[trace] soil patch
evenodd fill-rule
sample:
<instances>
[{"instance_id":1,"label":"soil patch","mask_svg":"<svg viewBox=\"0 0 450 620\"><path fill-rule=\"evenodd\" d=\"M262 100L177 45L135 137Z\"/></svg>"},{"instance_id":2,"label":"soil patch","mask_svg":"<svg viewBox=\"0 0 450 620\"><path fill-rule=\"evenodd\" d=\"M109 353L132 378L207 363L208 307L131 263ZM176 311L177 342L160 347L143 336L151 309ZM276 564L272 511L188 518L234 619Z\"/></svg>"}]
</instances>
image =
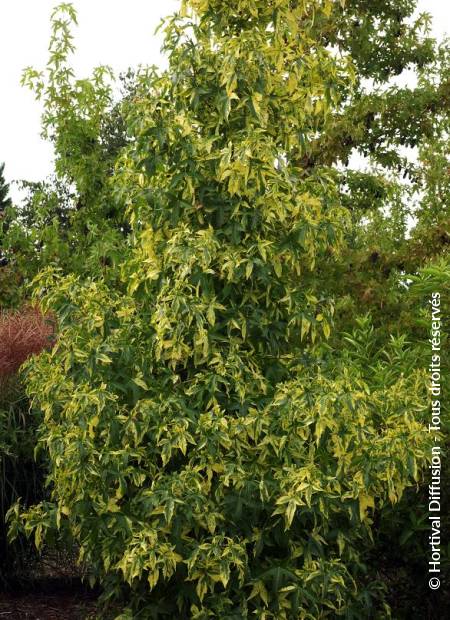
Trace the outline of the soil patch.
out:
<instances>
[{"instance_id":1,"label":"soil patch","mask_svg":"<svg viewBox=\"0 0 450 620\"><path fill-rule=\"evenodd\" d=\"M95 617L97 594L80 584L61 584L50 580L33 587L33 589L27 592L23 591L0 593L0 620L85 620Z\"/></svg>"}]
</instances>

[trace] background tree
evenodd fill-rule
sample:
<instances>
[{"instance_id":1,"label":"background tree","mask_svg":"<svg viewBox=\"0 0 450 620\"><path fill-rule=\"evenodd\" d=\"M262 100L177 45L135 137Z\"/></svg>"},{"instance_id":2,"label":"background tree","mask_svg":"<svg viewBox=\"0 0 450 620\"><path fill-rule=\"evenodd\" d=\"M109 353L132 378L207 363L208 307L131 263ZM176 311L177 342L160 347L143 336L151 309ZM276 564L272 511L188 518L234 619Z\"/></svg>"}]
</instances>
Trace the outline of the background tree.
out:
<instances>
[{"instance_id":1,"label":"background tree","mask_svg":"<svg viewBox=\"0 0 450 620\"><path fill-rule=\"evenodd\" d=\"M4 163L0 165L0 230L2 233L2 237L0 237L0 303L3 297L3 296L7 294L8 280L11 287L11 274L6 272L10 271L5 269L8 261L4 253L3 244L3 234L7 227L5 223L6 210L12 205L11 200L9 197L9 187L4 178L4 169L5 165Z\"/></svg>"},{"instance_id":2,"label":"background tree","mask_svg":"<svg viewBox=\"0 0 450 620\"><path fill-rule=\"evenodd\" d=\"M0 164L0 213L2 217L6 208L11 205L11 200L8 196L9 192L9 186L6 182L4 178L4 171L5 163Z\"/></svg>"}]
</instances>

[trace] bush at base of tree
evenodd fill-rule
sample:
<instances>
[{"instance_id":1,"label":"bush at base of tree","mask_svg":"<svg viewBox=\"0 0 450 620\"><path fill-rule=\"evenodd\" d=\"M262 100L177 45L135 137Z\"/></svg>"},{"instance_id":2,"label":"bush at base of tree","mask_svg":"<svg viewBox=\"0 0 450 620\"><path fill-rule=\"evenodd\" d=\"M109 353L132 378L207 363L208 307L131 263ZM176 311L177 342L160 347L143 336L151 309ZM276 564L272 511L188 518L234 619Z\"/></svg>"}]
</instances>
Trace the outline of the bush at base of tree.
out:
<instances>
[{"instance_id":1,"label":"bush at base of tree","mask_svg":"<svg viewBox=\"0 0 450 620\"><path fill-rule=\"evenodd\" d=\"M10 585L14 581L26 581L36 561L35 549L29 545L23 536L12 545L7 545L7 530L5 518L8 509L20 498L23 506L37 504L44 496L44 472L41 463L36 463L34 455L38 422L29 411L29 402L22 384L18 376L19 368L29 357L49 348L54 341L55 325L53 318L44 316L37 307L25 306L19 310L0 311L0 511L0 583L4 586Z\"/></svg>"}]
</instances>

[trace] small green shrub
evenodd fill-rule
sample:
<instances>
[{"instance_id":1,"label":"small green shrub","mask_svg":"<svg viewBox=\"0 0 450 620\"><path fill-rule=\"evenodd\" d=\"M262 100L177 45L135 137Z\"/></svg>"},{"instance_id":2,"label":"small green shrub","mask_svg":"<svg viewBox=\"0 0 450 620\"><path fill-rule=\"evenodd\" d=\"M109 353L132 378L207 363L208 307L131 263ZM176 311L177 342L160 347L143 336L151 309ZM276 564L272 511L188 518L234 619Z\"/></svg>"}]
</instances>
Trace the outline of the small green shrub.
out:
<instances>
[{"instance_id":1,"label":"small green shrub","mask_svg":"<svg viewBox=\"0 0 450 620\"><path fill-rule=\"evenodd\" d=\"M0 541L0 585L4 587L16 580L26 580L33 563L36 554L23 535L10 546L7 541L7 526L4 519L9 508L20 498L24 506L32 505L41 500L43 496L43 473L40 467L34 460L34 452L37 424L28 411L28 399L16 376L0 379Z\"/></svg>"},{"instance_id":2,"label":"small green shrub","mask_svg":"<svg viewBox=\"0 0 450 620\"><path fill-rule=\"evenodd\" d=\"M34 553L23 537L10 547L7 543L7 530L5 519L8 509L20 498L24 506L34 504L42 499L44 495L43 485L44 477L40 464L36 463L34 457L38 420L29 412L29 401L18 375L19 368L30 356L35 355L50 347L54 341L55 325L53 318L44 316L37 307L25 306L18 310L0 311L0 551L0 579L5 585L15 579L26 579L32 564Z\"/></svg>"}]
</instances>

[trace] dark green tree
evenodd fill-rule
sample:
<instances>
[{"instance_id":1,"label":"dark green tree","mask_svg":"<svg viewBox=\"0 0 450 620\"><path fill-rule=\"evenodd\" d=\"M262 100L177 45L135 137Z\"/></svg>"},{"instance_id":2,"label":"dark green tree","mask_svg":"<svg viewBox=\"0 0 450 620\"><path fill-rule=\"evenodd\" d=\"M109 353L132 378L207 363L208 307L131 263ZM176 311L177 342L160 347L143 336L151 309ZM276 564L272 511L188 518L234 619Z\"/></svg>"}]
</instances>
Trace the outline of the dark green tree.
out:
<instances>
[{"instance_id":1,"label":"dark green tree","mask_svg":"<svg viewBox=\"0 0 450 620\"><path fill-rule=\"evenodd\" d=\"M8 228L8 211L12 205L12 201L9 197L9 185L5 182L4 173L5 164L0 164L0 308L6 304L11 297L11 292L17 283L16 279L7 267L8 263L7 252L5 246L5 235Z\"/></svg>"},{"instance_id":2,"label":"dark green tree","mask_svg":"<svg viewBox=\"0 0 450 620\"><path fill-rule=\"evenodd\" d=\"M0 166L0 217L3 217L5 209L12 205L11 200L9 197L9 186L6 182L4 176L4 171L5 165L3 162Z\"/></svg>"}]
</instances>

